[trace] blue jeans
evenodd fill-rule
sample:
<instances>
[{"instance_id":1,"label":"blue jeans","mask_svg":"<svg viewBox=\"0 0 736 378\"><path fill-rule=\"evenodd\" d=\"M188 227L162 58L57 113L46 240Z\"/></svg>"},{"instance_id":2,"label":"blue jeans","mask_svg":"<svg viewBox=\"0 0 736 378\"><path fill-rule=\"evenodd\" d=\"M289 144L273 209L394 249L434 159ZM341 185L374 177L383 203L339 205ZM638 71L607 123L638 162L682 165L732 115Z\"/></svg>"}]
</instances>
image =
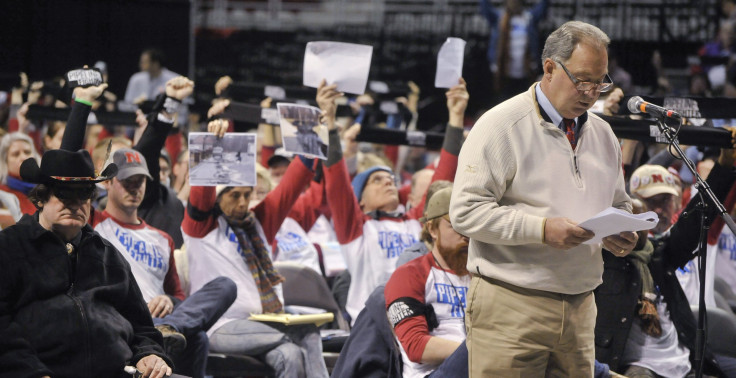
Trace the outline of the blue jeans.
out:
<instances>
[{"instance_id":1,"label":"blue jeans","mask_svg":"<svg viewBox=\"0 0 736 378\"><path fill-rule=\"evenodd\" d=\"M443 361L436 370L427 376L427 378L432 377L438 377L465 378L469 376L468 367L468 350L465 341L463 341L454 352Z\"/></svg>"},{"instance_id":2,"label":"blue jeans","mask_svg":"<svg viewBox=\"0 0 736 378\"><path fill-rule=\"evenodd\" d=\"M197 378L204 377L205 373L207 357L209 352L209 344L206 332L227 310L237 297L237 286L231 279L224 277L219 277L207 283L207 284L184 300L175 305L173 312L163 318L153 318L154 325L169 325L185 336L187 340L187 347L180 356L174 360L177 373Z\"/></svg>"},{"instance_id":3,"label":"blue jeans","mask_svg":"<svg viewBox=\"0 0 736 378\"><path fill-rule=\"evenodd\" d=\"M594 378L609 378L611 374L610 373L610 367L606 364L602 363L595 359L594 364Z\"/></svg>"},{"instance_id":4,"label":"blue jeans","mask_svg":"<svg viewBox=\"0 0 736 378\"><path fill-rule=\"evenodd\" d=\"M210 347L213 352L250 355L258 358L274 369L276 377L293 378L307 377L312 378L328 377L328 373L322 354L322 343L319 331L313 324L285 326L275 323L263 323L242 319L228 322L216 330L210 337Z\"/></svg>"}]
</instances>

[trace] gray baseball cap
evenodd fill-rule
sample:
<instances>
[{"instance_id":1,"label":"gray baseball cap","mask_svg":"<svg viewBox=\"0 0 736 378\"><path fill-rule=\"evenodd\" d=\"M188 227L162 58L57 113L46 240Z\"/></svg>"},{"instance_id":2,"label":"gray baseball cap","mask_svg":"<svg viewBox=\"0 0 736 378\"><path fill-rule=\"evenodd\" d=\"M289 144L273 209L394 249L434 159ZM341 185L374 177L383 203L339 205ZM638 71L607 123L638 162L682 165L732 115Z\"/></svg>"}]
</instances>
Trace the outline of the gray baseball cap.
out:
<instances>
[{"instance_id":1,"label":"gray baseball cap","mask_svg":"<svg viewBox=\"0 0 736 378\"><path fill-rule=\"evenodd\" d=\"M139 151L133 149L125 148L124 149L120 149L114 152L113 157L113 163L117 165L118 169L118 172L116 176L119 180L124 180L136 174L142 174L152 180L153 178L149 172L145 158Z\"/></svg>"}]
</instances>

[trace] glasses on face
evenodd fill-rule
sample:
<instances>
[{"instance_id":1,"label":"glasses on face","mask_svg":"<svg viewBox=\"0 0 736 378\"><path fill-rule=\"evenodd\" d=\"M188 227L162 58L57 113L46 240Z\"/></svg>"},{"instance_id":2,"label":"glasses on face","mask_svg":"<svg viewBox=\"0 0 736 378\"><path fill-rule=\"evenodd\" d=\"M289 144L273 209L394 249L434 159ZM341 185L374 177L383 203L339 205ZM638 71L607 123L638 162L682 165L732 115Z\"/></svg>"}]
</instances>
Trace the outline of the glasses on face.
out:
<instances>
[{"instance_id":1,"label":"glasses on face","mask_svg":"<svg viewBox=\"0 0 736 378\"><path fill-rule=\"evenodd\" d=\"M662 194L655 195L651 197L644 199L644 201L649 209L667 208L673 201L675 197L674 195L667 193L660 193Z\"/></svg>"},{"instance_id":2,"label":"glasses on face","mask_svg":"<svg viewBox=\"0 0 736 378\"><path fill-rule=\"evenodd\" d=\"M563 63L558 60L553 60L561 66L567 75L573 83L578 91L582 92L593 91L602 93L611 90L613 86L612 80L608 74L606 74L603 82L596 83L587 81L582 81L575 77L566 67Z\"/></svg>"},{"instance_id":3,"label":"glasses on face","mask_svg":"<svg viewBox=\"0 0 736 378\"><path fill-rule=\"evenodd\" d=\"M95 190L95 186L55 186L51 188L53 193L60 201L69 201L76 200L85 201L89 200L94 196Z\"/></svg>"},{"instance_id":4,"label":"glasses on face","mask_svg":"<svg viewBox=\"0 0 736 378\"><path fill-rule=\"evenodd\" d=\"M390 174L375 174L370 178L369 183L373 185L379 185L381 184L388 179L391 183L395 183L395 176Z\"/></svg>"}]
</instances>

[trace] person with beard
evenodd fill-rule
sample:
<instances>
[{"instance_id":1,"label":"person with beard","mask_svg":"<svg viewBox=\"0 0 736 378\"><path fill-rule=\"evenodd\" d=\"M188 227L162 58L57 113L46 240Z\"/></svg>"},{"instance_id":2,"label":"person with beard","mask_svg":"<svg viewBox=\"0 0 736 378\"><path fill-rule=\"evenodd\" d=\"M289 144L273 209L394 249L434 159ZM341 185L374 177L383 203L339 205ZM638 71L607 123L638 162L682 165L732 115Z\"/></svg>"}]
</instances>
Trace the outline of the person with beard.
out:
<instances>
[{"instance_id":1,"label":"person with beard","mask_svg":"<svg viewBox=\"0 0 736 378\"><path fill-rule=\"evenodd\" d=\"M400 345L403 362L403 377L410 378L431 376L444 377L468 377L467 349L464 342L466 336L464 323L466 299L470 278L467 268L468 238L456 232L448 218L452 187L447 187L435 193L428 201L424 220L423 237L434 242L431 252L398 267L385 286L385 295L387 314Z\"/></svg>"},{"instance_id":2,"label":"person with beard","mask_svg":"<svg viewBox=\"0 0 736 378\"><path fill-rule=\"evenodd\" d=\"M328 373L322 354L320 331L312 324L283 326L277 323L264 323L248 320L249 314L272 313L284 313L280 284L284 279L272 265L270 248L281 225L304 187L308 185L313 175L310 170L313 165L311 161L300 157L292 161L279 185L250 211L249 204L254 188L250 186L230 187L192 186L182 228L188 251L191 290L195 291L220 275L232 279L237 287L237 297L232 305L209 330L210 350L214 352L244 354L256 357L274 369L276 377L298 378L303 377L327 377ZM227 120L216 120L208 123L208 131L222 139L228 127Z\"/></svg>"}]
</instances>

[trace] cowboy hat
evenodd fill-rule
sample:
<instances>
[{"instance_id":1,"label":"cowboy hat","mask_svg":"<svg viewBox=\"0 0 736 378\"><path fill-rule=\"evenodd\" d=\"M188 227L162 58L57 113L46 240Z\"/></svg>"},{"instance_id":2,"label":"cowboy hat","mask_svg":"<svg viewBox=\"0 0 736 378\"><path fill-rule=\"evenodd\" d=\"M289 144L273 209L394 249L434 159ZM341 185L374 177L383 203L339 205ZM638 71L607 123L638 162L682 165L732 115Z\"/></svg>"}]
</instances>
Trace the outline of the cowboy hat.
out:
<instances>
[{"instance_id":1,"label":"cowboy hat","mask_svg":"<svg viewBox=\"0 0 736 378\"><path fill-rule=\"evenodd\" d=\"M40 167L34 158L30 158L25 160L21 165L20 170L20 174L24 181L32 183L41 184L78 183L95 183L108 180L115 176L118 170L116 164L109 164L99 175L95 172L91 157L88 151L81 149L75 152L57 149L46 151L43 155Z\"/></svg>"}]
</instances>

